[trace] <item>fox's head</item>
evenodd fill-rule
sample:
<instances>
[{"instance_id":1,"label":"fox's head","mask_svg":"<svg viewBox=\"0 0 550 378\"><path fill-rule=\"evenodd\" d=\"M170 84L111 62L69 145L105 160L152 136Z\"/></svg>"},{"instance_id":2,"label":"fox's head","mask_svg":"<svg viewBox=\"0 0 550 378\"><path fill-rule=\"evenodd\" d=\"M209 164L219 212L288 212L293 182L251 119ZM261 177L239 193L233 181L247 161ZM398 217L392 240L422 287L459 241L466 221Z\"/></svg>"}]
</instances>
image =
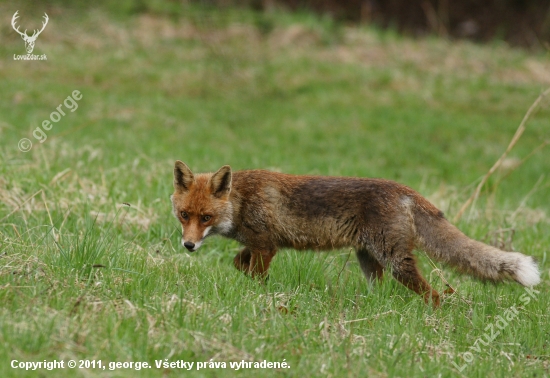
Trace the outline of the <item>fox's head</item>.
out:
<instances>
[{"instance_id":1,"label":"fox's head","mask_svg":"<svg viewBox=\"0 0 550 378\"><path fill-rule=\"evenodd\" d=\"M217 233L226 234L232 229L232 207L229 197L231 190L232 175L230 166L224 166L214 173L208 173L194 175L186 164L178 160L175 164L174 171L174 187L175 191L171 197L174 214L182 225L182 245L190 251L195 251L199 248L206 237Z\"/></svg>"}]
</instances>

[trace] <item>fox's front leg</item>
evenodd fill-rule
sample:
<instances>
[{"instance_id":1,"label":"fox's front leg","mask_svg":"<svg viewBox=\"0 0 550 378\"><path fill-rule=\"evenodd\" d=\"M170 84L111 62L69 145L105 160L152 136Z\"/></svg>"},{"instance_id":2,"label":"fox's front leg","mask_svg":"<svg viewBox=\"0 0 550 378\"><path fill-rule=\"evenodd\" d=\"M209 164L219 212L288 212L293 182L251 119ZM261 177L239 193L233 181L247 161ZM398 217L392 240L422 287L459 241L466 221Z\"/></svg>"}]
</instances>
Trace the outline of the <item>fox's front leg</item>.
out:
<instances>
[{"instance_id":1,"label":"fox's front leg","mask_svg":"<svg viewBox=\"0 0 550 378\"><path fill-rule=\"evenodd\" d=\"M234 259L234 264L236 268L242 271L246 274L249 274L253 277L265 278L271 261L277 251L276 249L256 249L244 248L241 252L236 255Z\"/></svg>"},{"instance_id":2,"label":"fox's front leg","mask_svg":"<svg viewBox=\"0 0 550 378\"><path fill-rule=\"evenodd\" d=\"M258 250L253 250L246 247L237 254L234 259L234 264L237 269L242 271L246 274L249 274L253 277L265 278L271 261L276 253L276 249Z\"/></svg>"},{"instance_id":3,"label":"fox's front leg","mask_svg":"<svg viewBox=\"0 0 550 378\"><path fill-rule=\"evenodd\" d=\"M263 250L251 250L251 256L249 268L249 274L253 277L257 277L263 279L267 277L267 272L272 259L275 255L277 251L276 249L267 249Z\"/></svg>"},{"instance_id":4,"label":"fox's front leg","mask_svg":"<svg viewBox=\"0 0 550 378\"><path fill-rule=\"evenodd\" d=\"M244 273L248 273L249 271L251 257L251 253L249 249L245 248L239 252L235 257L234 260L234 264L237 269L244 272Z\"/></svg>"}]
</instances>

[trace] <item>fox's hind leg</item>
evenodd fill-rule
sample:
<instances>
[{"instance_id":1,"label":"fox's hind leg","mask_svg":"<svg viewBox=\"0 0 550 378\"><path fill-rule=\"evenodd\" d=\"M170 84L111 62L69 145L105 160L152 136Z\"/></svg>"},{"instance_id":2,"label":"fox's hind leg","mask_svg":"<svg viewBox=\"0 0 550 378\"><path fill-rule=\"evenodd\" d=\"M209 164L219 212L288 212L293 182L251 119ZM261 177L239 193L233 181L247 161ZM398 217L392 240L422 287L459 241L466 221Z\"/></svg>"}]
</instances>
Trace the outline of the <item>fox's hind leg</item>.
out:
<instances>
[{"instance_id":1,"label":"fox's hind leg","mask_svg":"<svg viewBox=\"0 0 550 378\"><path fill-rule=\"evenodd\" d=\"M402 284L423 297L425 302L428 303L431 301L434 307L440 307L440 300L439 293L430 286L430 285L420 273L416 264L415 256L409 253L409 255L403 257L399 260L391 260L392 273L395 278Z\"/></svg>"},{"instance_id":2,"label":"fox's hind leg","mask_svg":"<svg viewBox=\"0 0 550 378\"><path fill-rule=\"evenodd\" d=\"M384 225L379 229L370 232L365 235L364 242L364 247L372 255L372 259L376 259L379 263L387 269L391 269L393 277L399 282L423 297L426 303L432 302L434 307L439 307L440 301L438 292L434 290L424 278L418 269L415 256L413 252L415 245L414 227L407 217L400 218L402 219L397 218L394 222L388 225ZM362 257L367 262L368 257ZM358 253L358 257L365 255Z\"/></svg>"},{"instance_id":3,"label":"fox's hind leg","mask_svg":"<svg viewBox=\"0 0 550 378\"><path fill-rule=\"evenodd\" d=\"M439 307L440 303L440 298L438 292L434 290L421 274L417 266L416 257L413 253L414 245L414 239L402 231L394 237L388 237L383 244L383 256L387 267L391 267L394 278L399 282L423 297L425 302L428 303L431 301L434 307Z\"/></svg>"},{"instance_id":4,"label":"fox's hind leg","mask_svg":"<svg viewBox=\"0 0 550 378\"><path fill-rule=\"evenodd\" d=\"M358 260L361 268L366 278L372 283L381 279L383 275L383 266L379 263L377 259L372 256L370 252L366 249L357 249L356 254Z\"/></svg>"}]
</instances>

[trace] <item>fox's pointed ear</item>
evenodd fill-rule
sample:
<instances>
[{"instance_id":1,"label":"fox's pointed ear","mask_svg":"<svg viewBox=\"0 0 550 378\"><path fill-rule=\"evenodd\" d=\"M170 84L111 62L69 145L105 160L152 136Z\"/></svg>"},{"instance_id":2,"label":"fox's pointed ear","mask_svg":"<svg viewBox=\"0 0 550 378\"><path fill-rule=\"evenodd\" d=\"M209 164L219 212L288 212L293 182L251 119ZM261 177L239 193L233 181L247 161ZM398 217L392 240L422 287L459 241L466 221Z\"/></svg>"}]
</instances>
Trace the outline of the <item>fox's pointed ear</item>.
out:
<instances>
[{"instance_id":1,"label":"fox's pointed ear","mask_svg":"<svg viewBox=\"0 0 550 378\"><path fill-rule=\"evenodd\" d=\"M228 164L219 169L216 173L214 173L210 180L210 185L212 193L215 197L220 198L229 195L231 189L232 175L231 168Z\"/></svg>"},{"instance_id":2,"label":"fox's pointed ear","mask_svg":"<svg viewBox=\"0 0 550 378\"><path fill-rule=\"evenodd\" d=\"M190 187L195 181L194 176L192 172L186 164L181 161L177 160L175 163L174 172L174 189L179 192L188 191Z\"/></svg>"}]
</instances>

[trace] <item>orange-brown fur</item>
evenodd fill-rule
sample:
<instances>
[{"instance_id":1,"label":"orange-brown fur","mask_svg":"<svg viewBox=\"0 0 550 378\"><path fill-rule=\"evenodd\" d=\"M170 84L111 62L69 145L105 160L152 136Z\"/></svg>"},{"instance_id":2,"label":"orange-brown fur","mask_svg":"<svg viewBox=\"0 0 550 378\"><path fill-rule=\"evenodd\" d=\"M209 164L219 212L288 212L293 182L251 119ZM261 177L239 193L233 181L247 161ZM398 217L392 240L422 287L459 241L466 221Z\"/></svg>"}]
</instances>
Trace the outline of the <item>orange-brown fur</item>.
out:
<instances>
[{"instance_id":1,"label":"orange-brown fur","mask_svg":"<svg viewBox=\"0 0 550 378\"><path fill-rule=\"evenodd\" d=\"M413 249L417 247L424 248L432 257L450 264L479 278L497 281L509 278L524 284L537 282L538 270L530 258L518 253L507 253L468 238L446 220L441 211L409 187L388 180L376 179L311 176L300 176L257 170L232 172L228 165L213 173L194 175L184 163L177 161L174 171L174 192L172 199L174 214L182 222L184 246L199 245L209 234L219 234L240 241L245 247L234 259L235 267L253 276L265 277L272 259L280 248L327 250L354 246L362 270L369 280L381 279L384 269L390 268L394 277L401 283L438 307L440 301L439 295L422 276L417 267Z\"/></svg>"}]
</instances>

